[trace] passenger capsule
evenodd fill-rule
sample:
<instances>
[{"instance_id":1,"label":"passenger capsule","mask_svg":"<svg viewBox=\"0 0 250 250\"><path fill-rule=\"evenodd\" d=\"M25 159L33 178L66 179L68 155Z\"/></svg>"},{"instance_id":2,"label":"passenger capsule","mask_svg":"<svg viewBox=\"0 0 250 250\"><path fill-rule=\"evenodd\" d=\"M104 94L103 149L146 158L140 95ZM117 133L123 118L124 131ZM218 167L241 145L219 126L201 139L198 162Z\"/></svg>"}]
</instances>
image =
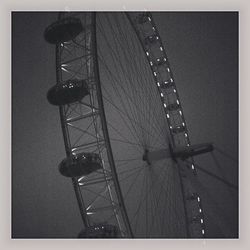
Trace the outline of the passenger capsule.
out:
<instances>
[{"instance_id":1,"label":"passenger capsule","mask_svg":"<svg viewBox=\"0 0 250 250\"><path fill-rule=\"evenodd\" d=\"M161 88L167 89L174 86L174 82L170 80L166 80L168 81L165 81L160 84Z\"/></svg>"},{"instance_id":2,"label":"passenger capsule","mask_svg":"<svg viewBox=\"0 0 250 250\"><path fill-rule=\"evenodd\" d=\"M52 44L56 44L65 42L69 41L73 39L83 31L83 27L81 22L79 18L72 17L68 17L57 21L53 23L47 27L44 33L44 37L47 42Z\"/></svg>"},{"instance_id":3,"label":"passenger capsule","mask_svg":"<svg viewBox=\"0 0 250 250\"><path fill-rule=\"evenodd\" d=\"M155 43L158 39L158 37L155 33L154 35L149 35L151 36L146 37L144 41L145 41L145 44L151 44Z\"/></svg>"},{"instance_id":4,"label":"passenger capsule","mask_svg":"<svg viewBox=\"0 0 250 250\"><path fill-rule=\"evenodd\" d=\"M198 195L197 193L193 193L189 194L186 198L188 200L196 200Z\"/></svg>"},{"instance_id":5,"label":"passenger capsule","mask_svg":"<svg viewBox=\"0 0 250 250\"><path fill-rule=\"evenodd\" d=\"M193 216L190 220L190 223L195 223L200 222L201 216L198 214L197 216Z\"/></svg>"},{"instance_id":6,"label":"passenger capsule","mask_svg":"<svg viewBox=\"0 0 250 250\"><path fill-rule=\"evenodd\" d=\"M97 224L99 225L94 225L86 228L79 233L78 238L118 238L119 236L118 229L116 226L109 224Z\"/></svg>"},{"instance_id":7,"label":"passenger capsule","mask_svg":"<svg viewBox=\"0 0 250 250\"><path fill-rule=\"evenodd\" d=\"M171 104L170 103L167 107L168 110L170 111L174 111L179 109L180 108L179 104L175 103Z\"/></svg>"},{"instance_id":8,"label":"passenger capsule","mask_svg":"<svg viewBox=\"0 0 250 250\"><path fill-rule=\"evenodd\" d=\"M47 94L47 98L50 104L55 105L64 105L73 103L79 101L84 97L89 94L87 83L85 80L81 80L73 79L72 80L68 80L54 86L49 90Z\"/></svg>"},{"instance_id":9,"label":"passenger capsule","mask_svg":"<svg viewBox=\"0 0 250 250\"><path fill-rule=\"evenodd\" d=\"M149 13L142 13L144 14L139 14L136 19L137 19L137 23L142 24L143 24L149 21L149 17L150 19L151 17Z\"/></svg>"},{"instance_id":10,"label":"passenger capsule","mask_svg":"<svg viewBox=\"0 0 250 250\"><path fill-rule=\"evenodd\" d=\"M101 160L98 154L92 153L83 153L64 159L59 165L59 170L62 175L66 177L76 177L88 175L93 172L97 170L102 168L102 165Z\"/></svg>"},{"instance_id":11,"label":"passenger capsule","mask_svg":"<svg viewBox=\"0 0 250 250\"><path fill-rule=\"evenodd\" d=\"M176 134L179 133L181 133L185 131L185 126L181 125L179 126L177 126L172 128L172 132Z\"/></svg>"},{"instance_id":12,"label":"passenger capsule","mask_svg":"<svg viewBox=\"0 0 250 250\"><path fill-rule=\"evenodd\" d=\"M157 59L156 60L154 64L158 66L159 66L163 65L167 63L167 59L165 57L161 57Z\"/></svg>"}]
</instances>

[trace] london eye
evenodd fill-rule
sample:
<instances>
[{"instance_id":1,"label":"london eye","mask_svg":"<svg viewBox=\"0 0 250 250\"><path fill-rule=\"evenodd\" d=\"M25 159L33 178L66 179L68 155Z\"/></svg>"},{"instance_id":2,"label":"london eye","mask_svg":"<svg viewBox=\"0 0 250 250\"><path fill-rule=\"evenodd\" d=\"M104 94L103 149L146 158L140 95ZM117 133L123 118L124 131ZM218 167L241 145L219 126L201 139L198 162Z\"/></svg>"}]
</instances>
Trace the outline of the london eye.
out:
<instances>
[{"instance_id":1,"label":"london eye","mask_svg":"<svg viewBox=\"0 0 250 250\"><path fill-rule=\"evenodd\" d=\"M184 112L171 66L170 61L151 13L147 12L110 13L74 12L60 12L57 20L47 27L44 34L46 41L55 45L56 63L56 84L49 89L47 99L53 105L58 106L66 154L59 165L59 171L66 178L71 179L80 211L83 228L78 237L83 238L206 238L206 211L203 207L203 197L205 190L197 177L197 166L195 156L214 151L214 145L210 142L191 144L187 123L184 117ZM231 234L226 230L226 236Z\"/></svg>"}]
</instances>

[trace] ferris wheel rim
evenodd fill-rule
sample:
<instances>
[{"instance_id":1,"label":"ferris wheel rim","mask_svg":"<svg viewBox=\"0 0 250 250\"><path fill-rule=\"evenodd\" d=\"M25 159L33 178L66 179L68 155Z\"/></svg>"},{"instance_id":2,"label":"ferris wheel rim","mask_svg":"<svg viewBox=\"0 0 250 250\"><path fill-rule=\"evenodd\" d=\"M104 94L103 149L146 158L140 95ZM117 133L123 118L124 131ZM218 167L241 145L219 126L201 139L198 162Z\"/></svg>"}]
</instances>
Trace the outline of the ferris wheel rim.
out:
<instances>
[{"instance_id":1,"label":"ferris wheel rim","mask_svg":"<svg viewBox=\"0 0 250 250\"><path fill-rule=\"evenodd\" d=\"M121 191L119 191L120 187L119 186L119 181L117 176L116 175L116 171L114 166L113 172L114 176L115 183L116 181L118 186L117 189L119 190L115 192L121 193ZM64 119L65 121L65 115L64 117L65 111L63 107L60 107L61 124L63 124ZM107 126L106 118L105 117L105 113L104 108L102 111L101 109L102 123L105 125L103 126ZM67 141L67 137L69 136L66 130L63 128L65 141L65 145L66 145ZM66 149L67 155L71 156L71 153L67 150L68 146L65 146ZM57 74L58 76L61 72L61 71L58 66L57 69ZM111 154L111 158L112 156L112 151L111 146L109 146L110 148L108 153ZM123 207L124 207L125 213L125 217L127 216L126 213L126 209L124 204L120 205ZM108 135L108 131L104 131L104 135L106 134L107 137L109 137ZM96 18L95 15L96 14L92 14L93 21ZM98 95L100 99L100 95L101 97L101 99L98 101L102 102L102 96L101 94ZM59 55L57 55L55 60L59 60ZM124 202L122 197L120 200L121 204L122 203ZM92 54L97 55L97 50ZM100 85L100 81L97 81L97 84ZM95 30L91 30L95 33L93 34L96 34ZM129 224L127 225L128 229L130 227ZM96 57L96 62L98 62L98 60ZM128 220L129 222L129 219L125 219L125 221ZM146 51L143 47L144 51L145 53ZM96 70L98 71L98 65ZM95 72L98 74L99 74L99 72ZM106 137L106 140L109 140L109 138L107 139ZM131 237L132 235L132 233L130 233ZM101 89L101 86L98 87ZM106 124L106 125L104 124L105 122ZM185 122L184 118L183 119ZM88 224L87 222L86 225ZM59 44L58 46L60 46ZM58 51L57 53L59 53ZM102 104L101 106L103 106ZM63 125L61 126L63 127ZM115 165L115 163L113 164ZM132 230L130 231L132 232ZM92 27L93 29L93 26ZM189 141L189 138L188 139ZM181 178L180 179L181 181Z\"/></svg>"}]
</instances>

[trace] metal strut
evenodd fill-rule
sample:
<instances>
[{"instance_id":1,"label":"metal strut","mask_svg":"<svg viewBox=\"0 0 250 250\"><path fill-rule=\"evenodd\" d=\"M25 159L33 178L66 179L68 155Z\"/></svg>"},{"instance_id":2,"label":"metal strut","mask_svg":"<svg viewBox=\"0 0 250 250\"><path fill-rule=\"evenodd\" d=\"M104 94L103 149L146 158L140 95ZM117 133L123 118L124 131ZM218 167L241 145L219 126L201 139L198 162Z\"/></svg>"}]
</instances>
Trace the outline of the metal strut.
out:
<instances>
[{"instance_id":1,"label":"metal strut","mask_svg":"<svg viewBox=\"0 0 250 250\"><path fill-rule=\"evenodd\" d=\"M65 120L65 112L64 107L60 104L59 109L60 117L62 130L65 147L67 157L72 157L72 154L70 149L71 147L70 143L69 134L66 121ZM84 204L79 187L78 183L76 178L72 178L72 181L75 193L80 211L81 216L84 226L87 227L89 226L89 221L85 212L85 208ZM56 80L57 84L60 84L62 80L62 73L61 75L59 56L61 48L60 44L56 43ZM63 13L59 13L58 18L59 19L61 19Z\"/></svg>"},{"instance_id":2,"label":"metal strut","mask_svg":"<svg viewBox=\"0 0 250 250\"><path fill-rule=\"evenodd\" d=\"M110 141L107 126L105 114L104 110L104 106L102 96L102 92L99 73L99 68L97 56L97 49L96 28L96 14L94 11L91 15L92 23L92 31L93 37L92 44L92 49L94 61L94 71L96 79L96 86L98 102L100 109L101 122L107 151L108 158L112 172L115 189L116 189L117 197L119 204L121 212L126 228L128 232L128 236L133 239L133 234L129 220L126 210L122 195L120 186L118 180L118 178L113 157ZM94 43L95 46L93 46Z\"/></svg>"}]
</instances>

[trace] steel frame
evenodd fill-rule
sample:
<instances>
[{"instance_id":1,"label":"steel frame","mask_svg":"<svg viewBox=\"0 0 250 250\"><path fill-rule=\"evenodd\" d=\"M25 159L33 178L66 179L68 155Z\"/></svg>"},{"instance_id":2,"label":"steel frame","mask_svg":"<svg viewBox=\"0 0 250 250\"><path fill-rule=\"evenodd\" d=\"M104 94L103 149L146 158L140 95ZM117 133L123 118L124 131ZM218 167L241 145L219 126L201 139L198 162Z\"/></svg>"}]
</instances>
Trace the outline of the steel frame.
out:
<instances>
[{"instance_id":1,"label":"steel frame","mask_svg":"<svg viewBox=\"0 0 250 250\"><path fill-rule=\"evenodd\" d=\"M94 152L99 154L102 159L102 170L94 173L88 176L83 176L79 178L71 178L85 228L101 221L103 217L108 218L107 222L111 221L118 227L122 237L133 237L133 234L124 203L118 180L110 143L105 115L99 74L96 41L96 13L68 13L59 15L59 19L66 15L74 15L79 17L82 21L86 30L73 41L56 45L56 67L57 85L70 78L74 78L87 80L90 92L89 98L85 98L80 102L59 107L61 122L66 153L66 157L73 157L74 154L85 152ZM190 142L189 136L173 74L169 64L168 58L159 34L151 14L149 13L127 13L127 16L137 35L143 48L159 91L159 93L165 113L169 128L172 146L175 147L184 145L189 146ZM187 237L205 237L203 212L199 214L199 202L195 199L188 199L189 195L197 192L187 178L182 173L182 169L179 165L179 173L183 195L183 201L186 214L186 225ZM202 223L190 221L197 214L201 215ZM194 175L196 174L194 162L193 159L190 169ZM139 23L137 19L143 15L147 18L143 22ZM172 110L168 108L172 103L177 103L177 107ZM92 198L85 200L85 191ZM182 125L184 130L177 131L174 130Z\"/></svg>"},{"instance_id":2,"label":"steel frame","mask_svg":"<svg viewBox=\"0 0 250 250\"><path fill-rule=\"evenodd\" d=\"M159 93L168 123L172 147L175 148L186 146L190 146L190 141L187 126L185 121L184 114L175 82L173 73L170 66L168 58L155 23L151 14L151 13L129 13L127 15L140 41L145 53L153 75L154 77L155 83L158 87ZM195 238L196 237L205 237L205 227L203 209L200 213L201 202L192 201L186 198L191 194L199 192L192 186L192 184L186 176L181 174L181 167L178 165L180 180L183 196L183 202L186 215L186 225L187 237ZM194 176L196 172L194 160L191 156L191 164L190 169ZM190 219L198 214L201 218L201 221L194 223ZM185 129L179 133L175 133L173 129L179 126L183 126ZM142 24L137 21L139 15L144 15L146 18ZM167 108L172 105L177 104L176 108L172 110Z\"/></svg>"}]
</instances>

